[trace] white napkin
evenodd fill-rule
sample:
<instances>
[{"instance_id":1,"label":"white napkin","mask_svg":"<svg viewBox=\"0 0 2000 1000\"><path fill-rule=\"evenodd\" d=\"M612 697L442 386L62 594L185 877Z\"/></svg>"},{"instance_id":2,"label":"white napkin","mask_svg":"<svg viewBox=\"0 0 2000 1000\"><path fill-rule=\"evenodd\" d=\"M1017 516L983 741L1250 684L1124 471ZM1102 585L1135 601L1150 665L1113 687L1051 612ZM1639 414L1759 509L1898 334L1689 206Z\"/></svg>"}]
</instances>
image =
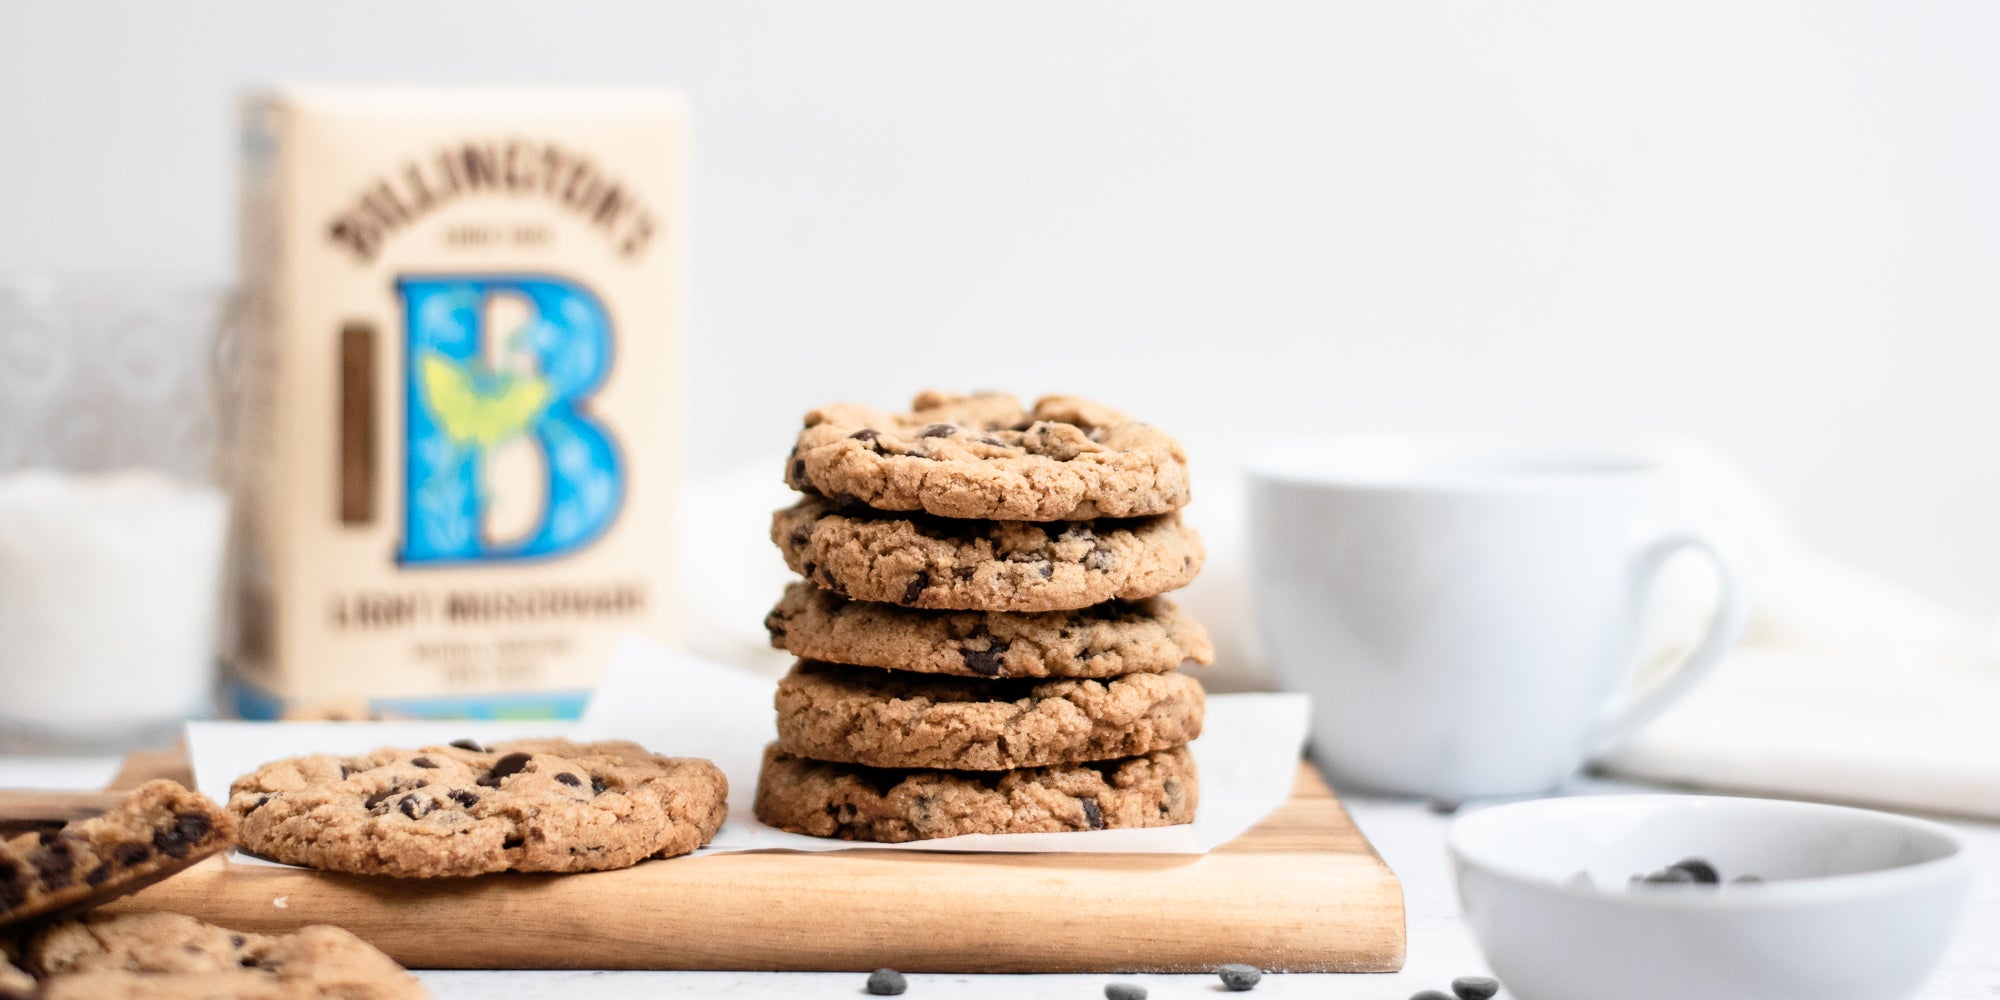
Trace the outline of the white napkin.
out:
<instances>
[{"instance_id":1,"label":"white napkin","mask_svg":"<svg viewBox=\"0 0 2000 1000\"><path fill-rule=\"evenodd\" d=\"M1992 633L1918 595L1808 550L1778 508L1722 457L1693 442L1669 439L1651 449L1672 473L1684 519L1728 535L1749 567L1753 609L1744 641L1690 696L1599 760L1604 769L1625 776L1715 788L2000 818L2000 646ZM1693 566L1671 570L1663 582L1651 669L1675 659L1703 627L1713 588Z\"/></svg>"}]
</instances>

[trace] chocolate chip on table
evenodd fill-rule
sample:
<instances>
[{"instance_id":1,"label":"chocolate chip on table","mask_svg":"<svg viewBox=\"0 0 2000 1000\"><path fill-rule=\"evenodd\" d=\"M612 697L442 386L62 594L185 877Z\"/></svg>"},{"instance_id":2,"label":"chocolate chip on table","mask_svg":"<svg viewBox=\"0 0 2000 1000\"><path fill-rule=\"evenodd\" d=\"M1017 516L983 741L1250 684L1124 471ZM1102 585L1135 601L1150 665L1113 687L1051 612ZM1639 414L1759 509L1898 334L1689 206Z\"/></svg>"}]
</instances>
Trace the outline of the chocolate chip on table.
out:
<instances>
[{"instance_id":1,"label":"chocolate chip on table","mask_svg":"<svg viewBox=\"0 0 2000 1000\"><path fill-rule=\"evenodd\" d=\"M1104 991L1107 1000L1146 1000L1147 992L1145 987L1131 983L1115 982L1106 985Z\"/></svg>"},{"instance_id":2,"label":"chocolate chip on table","mask_svg":"<svg viewBox=\"0 0 2000 1000\"><path fill-rule=\"evenodd\" d=\"M483 753L488 751L475 741L468 739L461 739L450 742L449 746L475 752Z\"/></svg>"},{"instance_id":3,"label":"chocolate chip on table","mask_svg":"<svg viewBox=\"0 0 2000 1000\"><path fill-rule=\"evenodd\" d=\"M1437 990L1424 990L1411 995L1410 1000L1455 1000L1450 994Z\"/></svg>"},{"instance_id":4,"label":"chocolate chip on table","mask_svg":"<svg viewBox=\"0 0 2000 1000\"><path fill-rule=\"evenodd\" d=\"M1693 873L1678 867L1670 867L1661 869L1643 876L1633 876L1633 881L1645 884L1694 884L1697 880Z\"/></svg>"},{"instance_id":5,"label":"chocolate chip on table","mask_svg":"<svg viewBox=\"0 0 2000 1000\"><path fill-rule=\"evenodd\" d=\"M1483 976L1466 976L1455 978L1451 984L1452 993L1460 1000L1489 1000L1497 994L1500 985L1496 979Z\"/></svg>"},{"instance_id":6,"label":"chocolate chip on table","mask_svg":"<svg viewBox=\"0 0 2000 1000\"><path fill-rule=\"evenodd\" d=\"M866 991L871 995L893 996L903 994L907 988L907 980L903 974L891 968L881 968L870 974L866 983Z\"/></svg>"},{"instance_id":7,"label":"chocolate chip on table","mask_svg":"<svg viewBox=\"0 0 2000 1000\"><path fill-rule=\"evenodd\" d=\"M1426 805L1430 812L1441 815L1454 815L1462 808L1462 800L1445 797L1431 798Z\"/></svg>"},{"instance_id":8,"label":"chocolate chip on table","mask_svg":"<svg viewBox=\"0 0 2000 1000\"><path fill-rule=\"evenodd\" d=\"M1721 880L1717 871L1711 863L1698 857L1689 857L1678 862L1670 867L1688 872L1698 884L1712 885L1719 884Z\"/></svg>"},{"instance_id":9,"label":"chocolate chip on table","mask_svg":"<svg viewBox=\"0 0 2000 1000\"><path fill-rule=\"evenodd\" d=\"M1240 963L1223 965L1218 970L1218 974L1225 988L1231 991L1248 991L1255 987L1261 979L1261 970L1254 966Z\"/></svg>"}]
</instances>

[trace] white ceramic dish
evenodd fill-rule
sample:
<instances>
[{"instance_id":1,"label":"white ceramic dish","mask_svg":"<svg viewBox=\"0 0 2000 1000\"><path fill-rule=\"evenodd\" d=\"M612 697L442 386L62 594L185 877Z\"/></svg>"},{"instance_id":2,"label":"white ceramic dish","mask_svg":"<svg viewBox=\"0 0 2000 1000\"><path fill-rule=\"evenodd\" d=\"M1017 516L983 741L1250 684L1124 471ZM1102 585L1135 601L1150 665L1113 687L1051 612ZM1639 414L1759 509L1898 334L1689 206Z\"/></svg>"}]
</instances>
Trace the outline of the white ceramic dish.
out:
<instances>
[{"instance_id":1,"label":"white ceramic dish","mask_svg":"<svg viewBox=\"0 0 2000 1000\"><path fill-rule=\"evenodd\" d=\"M1465 915L1495 973L1517 1000L1901 1000L1916 993L1944 955L1963 910L1974 866L1957 834L1936 823L1854 808L1760 799L1672 795L1609 795L1519 802L1469 813L1454 821L1446 838ZM1629 879L1692 856L1711 861L1725 879L1752 873L1766 880L1760 885L1629 886Z\"/></svg>"}]
</instances>

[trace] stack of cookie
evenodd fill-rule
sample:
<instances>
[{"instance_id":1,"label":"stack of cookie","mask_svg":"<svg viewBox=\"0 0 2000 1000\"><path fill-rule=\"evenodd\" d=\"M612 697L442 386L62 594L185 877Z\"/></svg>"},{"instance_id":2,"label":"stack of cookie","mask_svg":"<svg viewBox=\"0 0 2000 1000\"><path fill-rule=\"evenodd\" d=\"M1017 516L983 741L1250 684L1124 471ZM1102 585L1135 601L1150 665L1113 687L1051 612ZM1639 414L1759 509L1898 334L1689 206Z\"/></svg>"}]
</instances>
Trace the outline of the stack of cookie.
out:
<instances>
[{"instance_id":1,"label":"stack of cookie","mask_svg":"<svg viewBox=\"0 0 2000 1000\"><path fill-rule=\"evenodd\" d=\"M792 584L766 621L774 644L801 657L777 691L779 739L768 748L754 804L759 820L797 833L895 843L973 833L1043 832L1160 826L1191 822L1198 797L1194 766L1185 744L1200 734L1205 699L1198 681L1175 670L1186 660L1208 663L1213 651L1202 628L1159 595L1186 585L1202 567L1201 541L1177 513L1190 497L1185 455L1173 438L1108 408L1070 397L1044 397L1028 412L1011 395L923 393L900 415L844 403L810 412L786 470L787 483L807 496L773 517L772 538L803 582Z\"/></svg>"}]
</instances>

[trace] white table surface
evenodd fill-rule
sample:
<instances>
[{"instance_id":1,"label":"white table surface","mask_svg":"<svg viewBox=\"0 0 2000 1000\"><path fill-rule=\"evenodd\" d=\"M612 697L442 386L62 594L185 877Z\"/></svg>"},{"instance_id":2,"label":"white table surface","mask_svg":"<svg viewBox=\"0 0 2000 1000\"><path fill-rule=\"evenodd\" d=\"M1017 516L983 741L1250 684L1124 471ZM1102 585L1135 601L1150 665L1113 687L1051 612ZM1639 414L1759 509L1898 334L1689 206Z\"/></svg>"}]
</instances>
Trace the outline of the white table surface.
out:
<instances>
[{"instance_id":1,"label":"white table surface","mask_svg":"<svg viewBox=\"0 0 2000 1000\"><path fill-rule=\"evenodd\" d=\"M1447 989L1451 978L1488 971L1452 896L1442 844L1448 819L1415 802L1347 796L1343 799L1354 818L1403 882L1408 918L1408 959L1403 971L1390 975L1267 975L1251 997L1311 997L1320 1000L1401 1000L1426 988ZM418 973L438 1000L578 1000L696 996L826 998L865 996L862 975L851 973L428 971ZM2000 997L2000 848L2000 824L1953 822L1968 837L1980 866L1971 907L1943 966L1919 996L1925 1000L1993 1000ZM1211 998L1223 994L1214 976L1128 975L911 975L907 998L1096 1000L1110 981L1134 982L1147 987L1150 999ZM96 788L108 781L117 764L116 758L37 758L0 756L0 788Z\"/></svg>"}]
</instances>

